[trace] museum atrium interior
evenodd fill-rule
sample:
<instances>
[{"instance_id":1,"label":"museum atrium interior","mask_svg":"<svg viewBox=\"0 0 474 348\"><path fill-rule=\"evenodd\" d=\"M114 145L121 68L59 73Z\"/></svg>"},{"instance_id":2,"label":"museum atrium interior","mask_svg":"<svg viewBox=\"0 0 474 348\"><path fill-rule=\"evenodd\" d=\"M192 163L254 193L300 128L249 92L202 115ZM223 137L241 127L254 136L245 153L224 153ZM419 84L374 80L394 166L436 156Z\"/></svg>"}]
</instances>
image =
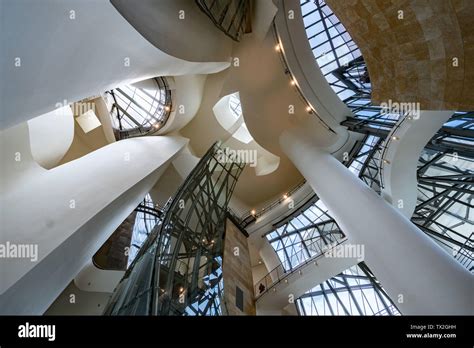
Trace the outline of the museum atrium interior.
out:
<instances>
[{"instance_id":1,"label":"museum atrium interior","mask_svg":"<svg viewBox=\"0 0 474 348\"><path fill-rule=\"evenodd\" d=\"M1 126L0 247L0 314L15 315L362 315L474 315L474 25L474 0L397 1L325 0L162 0L42 1L22 0L2 2Z\"/></svg>"}]
</instances>

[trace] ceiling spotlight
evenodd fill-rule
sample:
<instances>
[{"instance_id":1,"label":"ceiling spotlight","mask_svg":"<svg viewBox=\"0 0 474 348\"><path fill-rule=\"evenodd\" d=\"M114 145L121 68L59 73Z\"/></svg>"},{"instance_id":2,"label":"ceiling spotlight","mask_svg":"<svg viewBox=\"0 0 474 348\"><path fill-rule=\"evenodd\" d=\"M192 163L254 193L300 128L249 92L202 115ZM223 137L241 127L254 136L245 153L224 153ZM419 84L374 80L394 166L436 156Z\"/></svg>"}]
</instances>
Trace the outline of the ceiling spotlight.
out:
<instances>
[{"instance_id":1,"label":"ceiling spotlight","mask_svg":"<svg viewBox=\"0 0 474 348\"><path fill-rule=\"evenodd\" d=\"M286 282L284 283L288 283L288 279L283 280Z\"/></svg>"},{"instance_id":2,"label":"ceiling spotlight","mask_svg":"<svg viewBox=\"0 0 474 348\"><path fill-rule=\"evenodd\" d=\"M287 199L288 197L287 193L286 195L285 193L283 196L283 199Z\"/></svg>"},{"instance_id":3,"label":"ceiling spotlight","mask_svg":"<svg viewBox=\"0 0 474 348\"><path fill-rule=\"evenodd\" d=\"M306 109L307 112L311 112L312 110L313 109L309 106L307 106Z\"/></svg>"},{"instance_id":4,"label":"ceiling spotlight","mask_svg":"<svg viewBox=\"0 0 474 348\"><path fill-rule=\"evenodd\" d=\"M281 45L279 43L275 46L275 50L277 51L281 51Z\"/></svg>"},{"instance_id":5,"label":"ceiling spotlight","mask_svg":"<svg viewBox=\"0 0 474 348\"><path fill-rule=\"evenodd\" d=\"M390 161L389 161L385 159L383 161L384 164L390 164Z\"/></svg>"},{"instance_id":6,"label":"ceiling spotlight","mask_svg":"<svg viewBox=\"0 0 474 348\"><path fill-rule=\"evenodd\" d=\"M292 84L290 85L294 85L292 86L296 85L296 80L294 79L292 79L290 83Z\"/></svg>"},{"instance_id":7,"label":"ceiling spotlight","mask_svg":"<svg viewBox=\"0 0 474 348\"><path fill-rule=\"evenodd\" d=\"M170 107L169 106L165 106L165 109L166 111L170 111Z\"/></svg>"},{"instance_id":8,"label":"ceiling spotlight","mask_svg":"<svg viewBox=\"0 0 474 348\"><path fill-rule=\"evenodd\" d=\"M159 128L159 124L157 123L156 122L153 126L155 127L153 128Z\"/></svg>"},{"instance_id":9,"label":"ceiling spotlight","mask_svg":"<svg viewBox=\"0 0 474 348\"><path fill-rule=\"evenodd\" d=\"M276 288L271 289L274 291L272 292L276 292Z\"/></svg>"},{"instance_id":10,"label":"ceiling spotlight","mask_svg":"<svg viewBox=\"0 0 474 348\"><path fill-rule=\"evenodd\" d=\"M181 293L185 290L184 289L183 287L179 287L181 288L179 289Z\"/></svg>"},{"instance_id":11,"label":"ceiling spotlight","mask_svg":"<svg viewBox=\"0 0 474 348\"><path fill-rule=\"evenodd\" d=\"M251 214L254 215L256 214L256 210L254 208L252 211L251 209Z\"/></svg>"},{"instance_id":12,"label":"ceiling spotlight","mask_svg":"<svg viewBox=\"0 0 474 348\"><path fill-rule=\"evenodd\" d=\"M392 136L392 140L399 140L399 137L396 136Z\"/></svg>"}]
</instances>

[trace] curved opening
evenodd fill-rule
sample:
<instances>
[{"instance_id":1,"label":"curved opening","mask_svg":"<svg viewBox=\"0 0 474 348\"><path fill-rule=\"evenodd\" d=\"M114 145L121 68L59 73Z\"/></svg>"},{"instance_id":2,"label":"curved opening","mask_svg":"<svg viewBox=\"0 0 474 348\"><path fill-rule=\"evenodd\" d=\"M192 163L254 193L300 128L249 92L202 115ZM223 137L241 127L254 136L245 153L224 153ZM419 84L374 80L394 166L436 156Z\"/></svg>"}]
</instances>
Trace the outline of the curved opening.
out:
<instances>
[{"instance_id":1,"label":"curved opening","mask_svg":"<svg viewBox=\"0 0 474 348\"><path fill-rule=\"evenodd\" d=\"M121 86L106 92L108 108L112 119L112 124L117 137L120 139L124 138L149 134L158 130L166 124L171 110L171 91L165 78L163 76L154 78L127 85Z\"/></svg>"}]
</instances>

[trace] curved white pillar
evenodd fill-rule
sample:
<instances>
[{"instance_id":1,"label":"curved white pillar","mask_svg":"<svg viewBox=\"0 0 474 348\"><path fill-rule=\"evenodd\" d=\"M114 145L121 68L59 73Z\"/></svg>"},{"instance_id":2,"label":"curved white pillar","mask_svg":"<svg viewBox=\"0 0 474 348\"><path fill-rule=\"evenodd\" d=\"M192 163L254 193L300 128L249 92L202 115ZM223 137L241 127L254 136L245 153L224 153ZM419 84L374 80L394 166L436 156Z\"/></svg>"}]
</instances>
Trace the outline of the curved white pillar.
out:
<instances>
[{"instance_id":1,"label":"curved white pillar","mask_svg":"<svg viewBox=\"0 0 474 348\"><path fill-rule=\"evenodd\" d=\"M454 111L420 111L418 119L412 118L413 119L402 118L392 130L382 146L385 149L383 159L388 163L381 163L381 168L382 196L390 203L398 209L408 218L412 216L417 204L417 164L423 149L432 137L454 113Z\"/></svg>"},{"instance_id":2,"label":"curved white pillar","mask_svg":"<svg viewBox=\"0 0 474 348\"><path fill-rule=\"evenodd\" d=\"M0 38L2 42L2 64L0 64L0 76L5 87L0 95L0 103L2 107L2 116L0 120L0 129L6 129L44 113L127 83L131 83L158 76L170 76L190 74L207 74L221 71L229 66L229 58L222 53L222 60L201 62L190 61L169 54L152 44L135 29L119 12L110 1L44 0L46 1L3 1L2 5ZM175 2L167 1L163 8L160 1L161 16L171 17L168 21L157 22L154 18L147 16L166 32L162 27L176 20L185 24L189 20L179 20ZM189 1L188 7L193 6L200 17L207 19L205 15L200 13L196 5ZM143 8L147 4L131 2L133 6ZM185 16L193 18L193 14L189 11ZM178 35L187 37L181 29ZM201 46L205 40L201 40L197 46ZM211 27L210 20L205 23Z\"/></svg>"},{"instance_id":3,"label":"curved white pillar","mask_svg":"<svg viewBox=\"0 0 474 348\"><path fill-rule=\"evenodd\" d=\"M167 136L157 136L128 139L110 144L80 158L49 170L40 167L34 160L30 150L29 135L27 122L0 133L0 160L2 164L0 186L0 246L23 248L29 252L18 258L10 252L6 255L2 252L0 260L0 314L42 314L77 274L91 259L93 255L150 190L176 155L186 146L187 138Z\"/></svg>"},{"instance_id":4,"label":"curved white pillar","mask_svg":"<svg viewBox=\"0 0 474 348\"><path fill-rule=\"evenodd\" d=\"M405 217L368 187L344 166L328 153L323 151L314 144L314 139L301 129L294 128L282 134L280 141L282 148L325 204L334 218L353 243L361 243L365 245L365 259L368 264L403 314L464 315L474 313L473 302L474 277Z\"/></svg>"}]
</instances>

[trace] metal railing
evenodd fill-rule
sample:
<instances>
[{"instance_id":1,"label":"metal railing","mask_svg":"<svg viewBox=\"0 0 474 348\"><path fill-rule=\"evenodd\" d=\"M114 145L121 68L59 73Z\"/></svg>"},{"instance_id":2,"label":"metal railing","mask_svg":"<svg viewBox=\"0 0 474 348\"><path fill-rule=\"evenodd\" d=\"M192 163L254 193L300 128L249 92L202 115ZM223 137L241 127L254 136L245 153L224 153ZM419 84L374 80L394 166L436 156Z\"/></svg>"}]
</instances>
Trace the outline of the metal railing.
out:
<instances>
[{"instance_id":1,"label":"metal railing","mask_svg":"<svg viewBox=\"0 0 474 348\"><path fill-rule=\"evenodd\" d=\"M254 292L257 300L264 294L274 287L277 284L285 280L290 275L296 272L300 272L303 267L309 263L314 262L328 252L347 240L347 239L342 232L327 234L324 238L320 236L313 242L306 247L293 254L291 258L296 258L299 260L305 260L289 270L282 262L254 285ZM340 238L336 238L336 234L340 236ZM329 244L328 239L332 239Z\"/></svg>"}]
</instances>

